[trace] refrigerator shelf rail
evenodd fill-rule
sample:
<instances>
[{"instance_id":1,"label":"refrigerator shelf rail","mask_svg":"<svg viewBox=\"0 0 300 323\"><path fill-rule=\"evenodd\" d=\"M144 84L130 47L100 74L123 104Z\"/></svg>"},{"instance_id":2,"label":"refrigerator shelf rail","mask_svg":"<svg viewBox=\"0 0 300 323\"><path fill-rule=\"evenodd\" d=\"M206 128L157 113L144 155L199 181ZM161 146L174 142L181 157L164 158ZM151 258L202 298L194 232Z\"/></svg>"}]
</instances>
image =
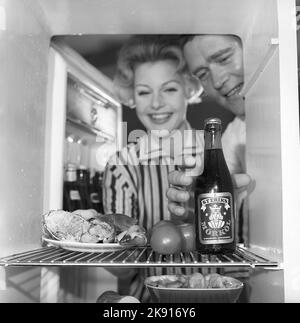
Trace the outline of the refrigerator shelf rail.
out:
<instances>
[{"instance_id":1,"label":"refrigerator shelf rail","mask_svg":"<svg viewBox=\"0 0 300 323\"><path fill-rule=\"evenodd\" d=\"M103 138L103 140L108 142L112 142L116 139L113 136L107 133L106 133L100 129L97 128L83 122L83 121L72 118L68 116L67 119L67 123L84 131L88 131L87 132L99 137Z\"/></svg>"},{"instance_id":2,"label":"refrigerator shelf rail","mask_svg":"<svg viewBox=\"0 0 300 323\"><path fill-rule=\"evenodd\" d=\"M72 251L50 246L16 254L6 257L0 259L0 266L70 266L112 267L117 266L142 268L153 267L205 267L209 268L238 267L249 267L253 268L258 267L270 268L278 267L278 263L267 259L252 252L242 247L238 247L234 253L223 255L211 255L201 254L196 251L185 253L180 253L172 255L164 255L156 253L149 247L130 248L125 250L110 252L96 252L98 253Z\"/></svg>"}]
</instances>

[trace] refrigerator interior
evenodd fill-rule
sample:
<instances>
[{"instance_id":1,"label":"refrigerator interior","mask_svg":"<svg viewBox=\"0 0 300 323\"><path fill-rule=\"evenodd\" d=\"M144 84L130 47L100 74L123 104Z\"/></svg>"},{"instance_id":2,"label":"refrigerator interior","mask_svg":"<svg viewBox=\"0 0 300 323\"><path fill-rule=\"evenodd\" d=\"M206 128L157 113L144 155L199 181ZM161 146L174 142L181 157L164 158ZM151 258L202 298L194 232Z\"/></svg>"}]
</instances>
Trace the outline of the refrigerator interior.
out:
<instances>
[{"instance_id":1,"label":"refrigerator interior","mask_svg":"<svg viewBox=\"0 0 300 323\"><path fill-rule=\"evenodd\" d=\"M297 248L300 242L299 231L300 223L294 208L297 197L295 178L300 178L298 166L300 161L299 140L299 120L295 4L293 0L254 0L250 1L230 0L225 2L221 0L155 1L114 1L108 4L100 1L43 0L22 2L13 0L1 4L1 26L6 58L5 71L1 76L1 89L5 95L1 99L6 109L10 109L10 114L3 114L4 125L1 129L1 138L9 138L9 147L3 143L3 151L6 156L3 193L1 197L1 222L0 229L1 257L38 248L41 244L40 215L50 209L60 208L61 204L65 141L60 139L73 135L75 124L67 126L66 119L67 81L69 72L66 67L65 58L50 47L51 38L56 35L93 34L115 34L156 33L161 34L182 33L236 34L243 40L246 85L244 91L246 105L247 141L247 171L255 181L255 188L249 198L250 218L249 241L251 249L279 262L277 267L257 269L251 278L252 288L251 302L269 302L300 301L299 276L300 261ZM0 273L2 294L5 301L12 299L24 299L28 301L59 301L59 275L55 268L46 266L31 269L2 267ZM110 93L110 81L100 75L99 83ZM88 78L81 68L79 80L86 84ZM55 74L61 82L50 84L49 79ZM22 287L21 281L29 282L34 288ZM91 168L91 158L83 157ZM76 135L81 138L83 133L81 128ZM22 16L16 16L14 12L22 12ZM53 124L58 131L53 135ZM84 138L87 142L90 136L85 134ZM153 25L153 16L157 21Z\"/></svg>"}]
</instances>

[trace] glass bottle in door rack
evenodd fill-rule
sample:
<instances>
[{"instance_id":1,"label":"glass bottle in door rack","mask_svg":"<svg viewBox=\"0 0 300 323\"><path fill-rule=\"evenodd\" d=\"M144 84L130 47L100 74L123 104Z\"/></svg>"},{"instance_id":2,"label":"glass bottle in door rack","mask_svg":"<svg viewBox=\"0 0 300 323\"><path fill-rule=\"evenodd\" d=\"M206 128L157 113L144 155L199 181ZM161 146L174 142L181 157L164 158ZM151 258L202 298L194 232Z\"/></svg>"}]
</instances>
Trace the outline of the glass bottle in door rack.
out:
<instances>
[{"instance_id":1,"label":"glass bottle in door rack","mask_svg":"<svg viewBox=\"0 0 300 323\"><path fill-rule=\"evenodd\" d=\"M82 209L88 209L92 208L92 207L89 194L90 178L90 173L88 169L84 166L81 165L77 170L77 180L80 194L82 201Z\"/></svg>"},{"instance_id":2,"label":"glass bottle in door rack","mask_svg":"<svg viewBox=\"0 0 300 323\"><path fill-rule=\"evenodd\" d=\"M63 190L63 208L65 211L69 211L71 212L77 209L83 209L82 199L80 193L77 181L76 165L74 164L67 164L65 178Z\"/></svg>"},{"instance_id":3,"label":"glass bottle in door rack","mask_svg":"<svg viewBox=\"0 0 300 323\"><path fill-rule=\"evenodd\" d=\"M102 192L102 177L100 172L99 171L95 171L94 175L90 184L90 189L89 191L92 208L103 214Z\"/></svg>"},{"instance_id":4,"label":"glass bottle in door rack","mask_svg":"<svg viewBox=\"0 0 300 323\"><path fill-rule=\"evenodd\" d=\"M221 139L222 129L221 120L217 118L205 119L204 130L205 149L204 152L204 168L203 173L196 178L195 185L195 218L196 240L196 248L202 253L211 254L226 253L230 253L234 252L236 246L235 223L236 219L235 210L234 195L232 179L223 154Z\"/></svg>"}]
</instances>

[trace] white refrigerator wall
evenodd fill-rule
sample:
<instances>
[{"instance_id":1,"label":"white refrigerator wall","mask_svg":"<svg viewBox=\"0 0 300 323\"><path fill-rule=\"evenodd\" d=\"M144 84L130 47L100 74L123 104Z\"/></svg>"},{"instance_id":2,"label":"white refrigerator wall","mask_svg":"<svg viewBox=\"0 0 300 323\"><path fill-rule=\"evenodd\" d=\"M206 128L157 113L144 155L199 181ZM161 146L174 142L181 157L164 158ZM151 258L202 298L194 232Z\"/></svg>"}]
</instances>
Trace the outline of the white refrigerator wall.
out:
<instances>
[{"instance_id":1,"label":"white refrigerator wall","mask_svg":"<svg viewBox=\"0 0 300 323\"><path fill-rule=\"evenodd\" d=\"M1 12L0 21L0 57L1 61L0 84L0 147L1 151L0 166L1 170L0 193L0 257L10 254L24 251L38 247L41 239L40 222L43 205L44 140L45 136L45 115L47 99L47 88L48 60L50 33L43 17L43 12L36 7L32 8L26 1L11 0L5 1L0 0L0 7ZM5 275L3 267L0 276L1 285L6 291L0 291L0 302L32 302L39 301L39 290L40 268L27 270L16 268L7 269Z\"/></svg>"},{"instance_id":2,"label":"white refrigerator wall","mask_svg":"<svg viewBox=\"0 0 300 323\"><path fill-rule=\"evenodd\" d=\"M253 292L253 300L266 301L281 301L284 295L283 301L291 302L300 300L298 245L299 247L299 230L300 224L295 202L298 194L297 181L300 176L298 164L300 160L298 87L297 72L296 19L292 19L295 14L295 1L278 1L271 10L266 10L268 19L267 24L260 14L261 21L257 21L257 33L254 33L249 44L264 42L267 49L260 66L252 76L253 81L249 81L246 96L247 136L247 170L255 182L255 188L250 197L250 245L254 248L266 252L271 257L278 260L284 270L270 273L261 272L256 275L252 276ZM261 40L260 35L269 35L269 39ZM273 25L268 21L274 21ZM250 55L246 50L245 54Z\"/></svg>"},{"instance_id":3,"label":"white refrigerator wall","mask_svg":"<svg viewBox=\"0 0 300 323\"><path fill-rule=\"evenodd\" d=\"M1 1L5 20L0 36L1 69L0 78L1 93L0 98L1 102L0 106L1 122L0 132L1 154L1 167L2 173L0 201L0 256L38 246L40 241L40 217L43 205L43 186L45 126L47 95L47 82L50 33L43 21L42 11L33 10L25 1L11 1Z\"/></svg>"}]
</instances>

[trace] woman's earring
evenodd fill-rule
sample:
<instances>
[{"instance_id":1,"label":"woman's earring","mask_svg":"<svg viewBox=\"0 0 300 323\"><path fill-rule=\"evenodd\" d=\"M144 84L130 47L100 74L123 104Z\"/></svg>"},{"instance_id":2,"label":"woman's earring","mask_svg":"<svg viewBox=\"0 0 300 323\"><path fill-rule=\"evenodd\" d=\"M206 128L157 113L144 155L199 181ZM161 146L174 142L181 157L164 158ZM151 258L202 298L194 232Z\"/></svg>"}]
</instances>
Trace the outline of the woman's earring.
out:
<instances>
[{"instance_id":1,"label":"woman's earring","mask_svg":"<svg viewBox=\"0 0 300 323\"><path fill-rule=\"evenodd\" d=\"M199 80L196 76L192 75L188 75L184 77L186 77L186 80L188 88L188 104L194 104L202 102L202 101L201 97L203 92L203 88Z\"/></svg>"},{"instance_id":2,"label":"woman's earring","mask_svg":"<svg viewBox=\"0 0 300 323\"><path fill-rule=\"evenodd\" d=\"M196 91L197 90L192 90L190 91L190 95L188 101L189 104L193 104L200 103L202 102L202 98L203 92L204 92L202 87L200 88Z\"/></svg>"},{"instance_id":3,"label":"woman's earring","mask_svg":"<svg viewBox=\"0 0 300 323\"><path fill-rule=\"evenodd\" d=\"M136 104L135 104L133 99L131 99L128 101L128 105L130 109L135 109L136 108Z\"/></svg>"}]
</instances>

